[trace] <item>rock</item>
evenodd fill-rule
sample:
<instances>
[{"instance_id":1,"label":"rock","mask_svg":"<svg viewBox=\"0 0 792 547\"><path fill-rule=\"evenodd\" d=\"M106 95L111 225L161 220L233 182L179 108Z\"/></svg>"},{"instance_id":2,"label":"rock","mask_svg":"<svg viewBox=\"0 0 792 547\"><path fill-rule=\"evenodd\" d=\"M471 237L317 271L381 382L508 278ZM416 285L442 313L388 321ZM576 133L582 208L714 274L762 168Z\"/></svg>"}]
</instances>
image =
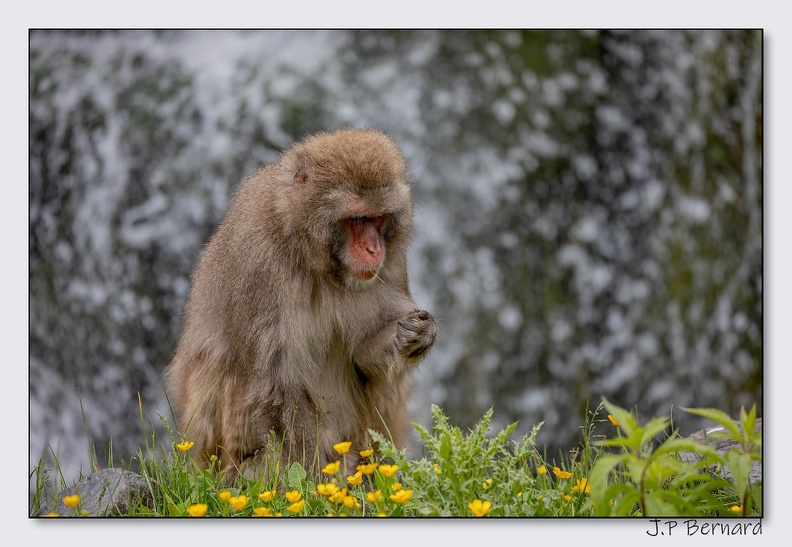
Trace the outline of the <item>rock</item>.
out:
<instances>
[{"instance_id":1,"label":"rock","mask_svg":"<svg viewBox=\"0 0 792 547\"><path fill-rule=\"evenodd\" d=\"M91 475L60 494L60 500L56 510L58 516L77 516L78 509L86 516L98 517L102 516L124 515L130 508L137 507L142 504L148 507L153 507L153 501L149 485L144 477L133 472L119 469L110 468L101 470ZM63 503L63 497L79 494L79 506L74 508L68 507ZM46 515L51 512L48 507L42 506L39 516Z\"/></svg>"},{"instance_id":2,"label":"rock","mask_svg":"<svg viewBox=\"0 0 792 547\"><path fill-rule=\"evenodd\" d=\"M718 426L698 431L688 437L702 444L708 444L721 454L725 454L729 450L734 447L739 446L737 442L731 439L720 438L716 436L711 436L715 433L721 433L726 432L726 427ZM762 481L763 465L761 460L753 460L751 466L751 470L749 473L749 480L751 484ZM690 452L684 452L679 454L683 461L692 462L698 461L698 457L694 454ZM733 482L733 476L728 468L723 468L722 473L723 477ZM762 432L762 418L757 418L754 428L755 432Z\"/></svg>"}]
</instances>

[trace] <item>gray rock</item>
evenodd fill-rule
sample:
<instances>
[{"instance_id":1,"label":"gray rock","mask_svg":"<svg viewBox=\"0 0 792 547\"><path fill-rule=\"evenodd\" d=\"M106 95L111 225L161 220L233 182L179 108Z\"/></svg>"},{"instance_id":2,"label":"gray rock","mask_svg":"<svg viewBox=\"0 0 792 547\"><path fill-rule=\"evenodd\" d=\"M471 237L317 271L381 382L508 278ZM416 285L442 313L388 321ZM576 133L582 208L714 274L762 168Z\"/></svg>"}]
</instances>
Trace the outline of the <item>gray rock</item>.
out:
<instances>
[{"instance_id":1,"label":"gray rock","mask_svg":"<svg viewBox=\"0 0 792 547\"><path fill-rule=\"evenodd\" d=\"M688 437L702 444L706 444L712 447L721 454L725 454L729 450L737 446L737 442L731 439L726 439L715 436L713 434L726 432L726 427L718 426L698 431ZM749 473L749 480L751 484L762 481L763 465L761 460L758 461L754 460L751 465L751 470ZM679 454L684 461L691 462L698 461L698 456L690 452L684 452ZM727 467L720 471L724 478L733 482L733 475ZM754 429L757 433L762 431L762 418L757 418Z\"/></svg>"},{"instance_id":2,"label":"gray rock","mask_svg":"<svg viewBox=\"0 0 792 547\"><path fill-rule=\"evenodd\" d=\"M78 509L86 516L100 517L126 514L130 508L137 507L141 504L151 508L153 504L150 488L145 478L138 474L125 470L111 468L98 471L64 491L60 493L60 500L56 510L58 516L77 516ZM74 495L79 493L79 506L74 508L68 507L63 503L63 497ZM45 515L51 512L48 506L42 506L39 516Z\"/></svg>"}]
</instances>

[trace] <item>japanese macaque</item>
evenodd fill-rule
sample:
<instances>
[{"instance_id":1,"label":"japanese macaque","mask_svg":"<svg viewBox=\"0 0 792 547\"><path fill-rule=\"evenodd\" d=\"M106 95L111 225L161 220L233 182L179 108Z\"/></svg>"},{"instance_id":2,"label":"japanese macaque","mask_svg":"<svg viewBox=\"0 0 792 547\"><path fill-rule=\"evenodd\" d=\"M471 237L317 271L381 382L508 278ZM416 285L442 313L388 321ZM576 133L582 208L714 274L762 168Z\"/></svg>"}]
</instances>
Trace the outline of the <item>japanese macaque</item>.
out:
<instances>
[{"instance_id":1,"label":"japanese macaque","mask_svg":"<svg viewBox=\"0 0 792 547\"><path fill-rule=\"evenodd\" d=\"M214 455L229 478L258 471L263 460L285 465L297 460L314 469L339 459L332 444L351 440L346 466L354 468L358 451L369 447L368 429L376 430L402 447L410 424L406 404L413 369L430 351L439 330L435 318L414 303L408 287L407 250L412 224L412 202L405 161L392 139L380 131L367 129L314 134L283 153L278 162L261 167L241 183L227 213L200 257L183 313L182 329L176 351L166 370L166 388L184 438L195 442L193 452L204 463Z\"/></svg>"}]
</instances>

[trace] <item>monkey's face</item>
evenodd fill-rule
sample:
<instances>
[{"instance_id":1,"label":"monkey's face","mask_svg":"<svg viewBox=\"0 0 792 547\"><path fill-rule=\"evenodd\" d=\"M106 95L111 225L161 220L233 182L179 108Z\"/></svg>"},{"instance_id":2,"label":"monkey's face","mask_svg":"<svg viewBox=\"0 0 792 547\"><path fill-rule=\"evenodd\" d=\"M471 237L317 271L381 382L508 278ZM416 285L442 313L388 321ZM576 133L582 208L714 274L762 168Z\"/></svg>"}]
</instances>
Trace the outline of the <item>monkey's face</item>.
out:
<instances>
[{"instance_id":1,"label":"monkey's face","mask_svg":"<svg viewBox=\"0 0 792 547\"><path fill-rule=\"evenodd\" d=\"M368 281L374 279L385 261L386 246L384 235L384 229L388 221L388 214L374 216L356 216L343 218L341 222L346 242L341 252L341 262L346 270L346 275L358 280Z\"/></svg>"}]
</instances>

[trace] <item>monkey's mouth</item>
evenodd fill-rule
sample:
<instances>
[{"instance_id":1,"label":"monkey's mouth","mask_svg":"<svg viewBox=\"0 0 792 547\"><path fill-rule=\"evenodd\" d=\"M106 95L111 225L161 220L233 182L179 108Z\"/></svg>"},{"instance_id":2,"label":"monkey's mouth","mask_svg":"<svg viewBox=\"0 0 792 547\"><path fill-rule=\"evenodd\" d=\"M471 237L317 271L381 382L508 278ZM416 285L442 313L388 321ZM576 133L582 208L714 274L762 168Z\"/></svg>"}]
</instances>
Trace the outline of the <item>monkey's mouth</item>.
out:
<instances>
[{"instance_id":1,"label":"monkey's mouth","mask_svg":"<svg viewBox=\"0 0 792 547\"><path fill-rule=\"evenodd\" d=\"M376 271L364 270L351 270L351 275L356 278L364 280L369 280L373 279L376 275Z\"/></svg>"}]
</instances>

